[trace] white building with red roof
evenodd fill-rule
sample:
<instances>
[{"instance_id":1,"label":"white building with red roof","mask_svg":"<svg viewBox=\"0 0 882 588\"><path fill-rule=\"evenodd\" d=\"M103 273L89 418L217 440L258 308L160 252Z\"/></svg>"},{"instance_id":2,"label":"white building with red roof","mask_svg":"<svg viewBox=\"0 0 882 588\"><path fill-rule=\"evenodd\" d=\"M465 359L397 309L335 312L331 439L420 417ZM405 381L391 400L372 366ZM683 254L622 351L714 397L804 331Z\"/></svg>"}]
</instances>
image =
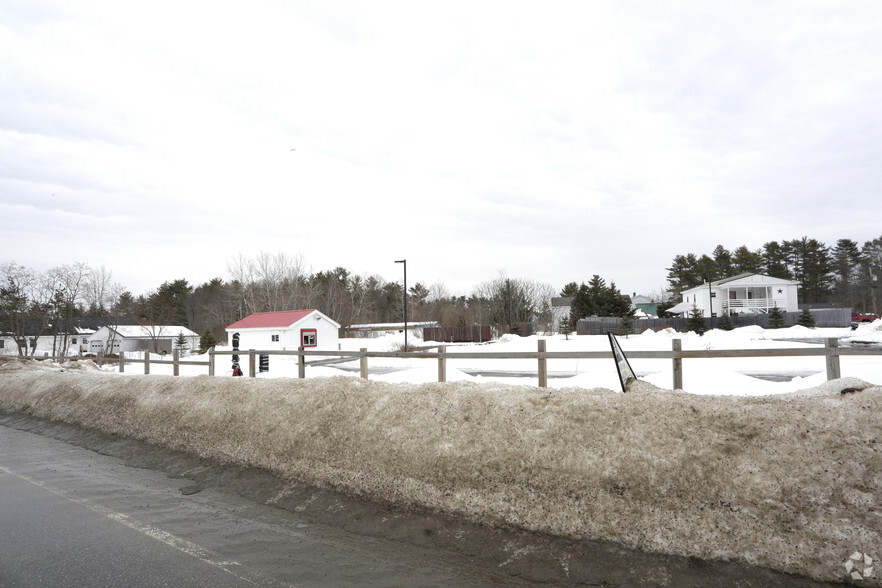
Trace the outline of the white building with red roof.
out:
<instances>
[{"instance_id":1,"label":"white building with red roof","mask_svg":"<svg viewBox=\"0 0 882 588\"><path fill-rule=\"evenodd\" d=\"M340 324L315 309L300 310L254 313L226 327L229 344L233 343L234 335L238 334L238 348L244 351L251 350L295 350L301 346L307 349L321 349L338 350Z\"/></svg>"}]
</instances>

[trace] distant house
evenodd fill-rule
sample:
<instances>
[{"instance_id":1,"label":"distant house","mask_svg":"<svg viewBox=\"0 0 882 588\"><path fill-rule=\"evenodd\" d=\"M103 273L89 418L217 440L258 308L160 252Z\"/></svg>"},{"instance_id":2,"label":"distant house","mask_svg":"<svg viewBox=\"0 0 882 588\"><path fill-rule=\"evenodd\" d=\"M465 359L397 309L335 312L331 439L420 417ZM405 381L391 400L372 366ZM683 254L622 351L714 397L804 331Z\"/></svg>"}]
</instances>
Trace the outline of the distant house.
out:
<instances>
[{"instance_id":1,"label":"distant house","mask_svg":"<svg viewBox=\"0 0 882 588\"><path fill-rule=\"evenodd\" d=\"M300 347L318 349L338 349L340 324L315 309L254 313L226 327L228 342L232 344L234 335L238 333L239 349L244 350L295 350Z\"/></svg>"},{"instance_id":2,"label":"distant house","mask_svg":"<svg viewBox=\"0 0 882 588\"><path fill-rule=\"evenodd\" d=\"M796 312L798 308L797 293L798 281L751 273L744 273L739 275L700 285L682 292L683 301L667 311L674 313L687 313L695 307L702 311L705 317L739 314L761 313L767 314L774 306L785 312Z\"/></svg>"},{"instance_id":3,"label":"distant house","mask_svg":"<svg viewBox=\"0 0 882 588\"><path fill-rule=\"evenodd\" d=\"M152 353L171 353L179 337L183 335L189 350L198 349L200 336L186 327L169 325L114 325L102 327L88 337L88 351L95 354L114 355L120 352L145 351Z\"/></svg>"},{"instance_id":4,"label":"distant house","mask_svg":"<svg viewBox=\"0 0 882 588\"><path fill-rule=\"evenodd\" d=\"M634 293L630 298L631 304L637 311L637 316L652 317L658 317L658 306L656 301L645 296Z\"/></svg>"},{"instance_id":5,"label":"distant house","mask_svg":"<svg viewBox=\"0 0 882 588\"><path fill-rule=\"evenodd\" d=\"M551 301L552 313L553 327L559 329L562 320L568 319L570 315L571 307L574 297L570 296L566 297L552 297Z\"/></svg>"},{"instance_id":6,"label":"distant house","mask_svg":"<svg viewBox=\"0 0 882 588\"><path fill-rule=\"evenodd\" d=\"M46 357L60 355L74 355L87 352L88 342L93 331L73 326L68 332L61 332L45 334L29 325L25 330L24 334L14 334L10 332L0 332L0 356L23 356Z\"/></svg>"}]
</instances>

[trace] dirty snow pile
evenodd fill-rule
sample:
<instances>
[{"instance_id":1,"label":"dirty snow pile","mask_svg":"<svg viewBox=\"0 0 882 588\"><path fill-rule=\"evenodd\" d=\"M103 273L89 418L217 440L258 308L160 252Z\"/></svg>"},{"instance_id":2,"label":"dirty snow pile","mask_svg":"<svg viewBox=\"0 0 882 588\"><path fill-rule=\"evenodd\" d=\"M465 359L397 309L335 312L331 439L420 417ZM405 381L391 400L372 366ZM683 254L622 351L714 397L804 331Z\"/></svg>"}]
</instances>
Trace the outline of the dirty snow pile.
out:
<instances>
[{"instance_id":1,"label":"dirty snow pile","mask_svg":"<svg viewBox=\"0 0 882 588\"><path fill-rule=\"evenodd\" d=\"M882 388L856 378L843 378L799 392L762 396L722 396L675 393L643 382L627 395L602 388L545 388L466 382L407 384L367 381L352 377L289 379L147 376L103 372L89 362L63 366L13 361L0 364L0 410L82 425L225 462L266 468L285 478L365 497L401 508L424 508L469 518L480 523L521 528L582 540L603 540L646 551L743 562L828 580L846 580L845 562L856 551L878 560L882 546Z\"/></svg>"}]
</instances>

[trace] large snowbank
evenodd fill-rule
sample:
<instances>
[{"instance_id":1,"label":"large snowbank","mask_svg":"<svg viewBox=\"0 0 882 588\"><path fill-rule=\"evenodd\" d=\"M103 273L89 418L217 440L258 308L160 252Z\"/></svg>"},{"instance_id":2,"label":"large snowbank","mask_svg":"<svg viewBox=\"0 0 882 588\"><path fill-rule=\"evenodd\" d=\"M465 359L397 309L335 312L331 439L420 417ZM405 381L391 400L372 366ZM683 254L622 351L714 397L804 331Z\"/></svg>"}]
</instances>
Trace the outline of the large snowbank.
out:
<instances>
[{"instance_id":1,"label":"large snowbank","mask_svg":"<svg viewBox=\"0 0 882 588\"><path fill-rule=\"evenodd\" d=\"M423 508L464 516L482 523L517 527L578 539L608 540L637 549L705 558L731 559L824 579L846 579L845 561L856 551L878 559L882 538L882 510L878 490L882 485L882 388L854 378L839 379L801 392L768 396L722 396L675 393L644 383L627 395L600 388L539 389L535 387L471 382L399 384L354 378L266 379L118 375L100 372L92 363L57 366L20 362L0 363L0 409L91 427L226 462L267 468L281 476L400 506Z\"/></svg>"}]
</instances>

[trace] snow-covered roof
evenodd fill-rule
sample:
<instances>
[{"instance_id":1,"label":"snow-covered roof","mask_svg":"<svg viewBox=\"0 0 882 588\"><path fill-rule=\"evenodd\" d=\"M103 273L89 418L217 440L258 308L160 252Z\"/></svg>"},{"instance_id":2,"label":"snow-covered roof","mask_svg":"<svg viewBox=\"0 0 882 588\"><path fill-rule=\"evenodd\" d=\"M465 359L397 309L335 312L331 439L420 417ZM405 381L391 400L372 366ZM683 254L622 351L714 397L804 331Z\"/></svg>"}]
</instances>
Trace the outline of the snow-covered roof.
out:
<instances>
[{"instance_id":1,"label":"snow-covered roof","mask_svg":"<svg viewBox=\"0 0 882 588\"><path fill-rule=\"evenodd\" d=\"M676 314L692 311L696 304L689 302L681 302L676 305L666 310L665 312Z\"/></svg>"},{"instance_id":2,"label":"snow-covered roof","mask_svg":"<svg viewBox=\"0 0 882 588\"><path fill-rule=\"evenodd\" d=\"M109 327L124 338L173 338L178 337L181 333L186 337L198 337L199 335L186 327L167 325L120 325Z\"/></svg>"},{"instance_id":3,"label":"snow-covered roof","mask_svg":"<svg viewBox=\"0 0 882 588\"><path fill-rule=\"evenodd\" d=\"M313 313L327 320L339 328L340 325L322 313L314 309L307 309L305 310L297 310L272 312L254 313L226 327L227 330L255 328L285 328L290 327Z\"/></svg>"}]
</instances>

